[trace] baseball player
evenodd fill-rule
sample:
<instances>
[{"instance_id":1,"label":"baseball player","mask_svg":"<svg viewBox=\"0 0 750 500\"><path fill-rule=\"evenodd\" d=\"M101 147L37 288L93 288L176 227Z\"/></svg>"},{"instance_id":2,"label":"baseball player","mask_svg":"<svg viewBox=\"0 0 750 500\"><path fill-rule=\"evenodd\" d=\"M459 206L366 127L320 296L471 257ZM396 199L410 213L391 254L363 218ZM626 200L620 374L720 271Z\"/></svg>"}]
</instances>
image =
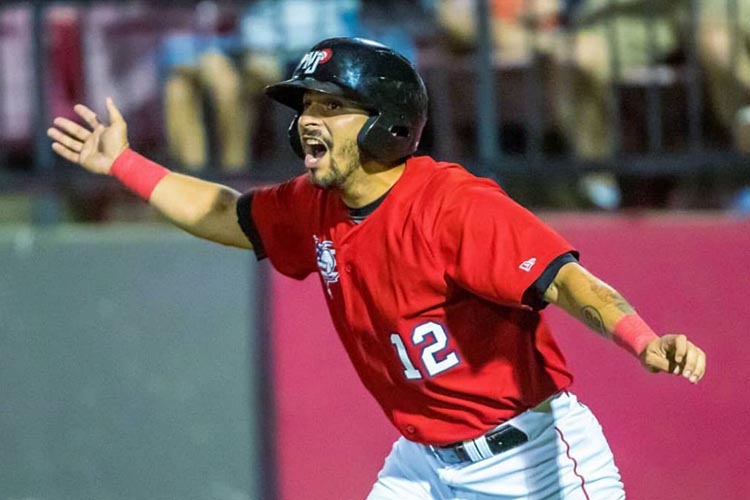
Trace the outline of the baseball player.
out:
<instances>
[{"instance_id":1,"label":"baseball player","mask_svg":"<svg viewBox=\"0 0 750 500\"><path fill-rule=\"evenodd\" d=\"M567 389L573 379L540 311L551 302L637 357L648 371L674 373L696 384L705 373L705 354L683 335L656 335L620 294L578 264L578 253L567 241L511 199L494 181L475 177L459 165L414 155L426 120L427 94L421 77L407 60L386 46L360 39L337 38L321 41L302 58L290 79L267 87L267 95L297 112L289 130L291 146L304 161L305 174L281 184L239 193L227 187L172 172L129 149L125 122L112 100L107 101L109 124L104 124L87 106L74 108L87 127L59 117L48 132L55 152L93 172L112 175L182 228L194 235L227 245L253 249L259 259L267 257L280 273L300 280L317 272L335 328L361 379L402 437L394 444L367 500L442 499L624 499L623 487L610 450L595 417Z\"/></svg>"}]
</instances>

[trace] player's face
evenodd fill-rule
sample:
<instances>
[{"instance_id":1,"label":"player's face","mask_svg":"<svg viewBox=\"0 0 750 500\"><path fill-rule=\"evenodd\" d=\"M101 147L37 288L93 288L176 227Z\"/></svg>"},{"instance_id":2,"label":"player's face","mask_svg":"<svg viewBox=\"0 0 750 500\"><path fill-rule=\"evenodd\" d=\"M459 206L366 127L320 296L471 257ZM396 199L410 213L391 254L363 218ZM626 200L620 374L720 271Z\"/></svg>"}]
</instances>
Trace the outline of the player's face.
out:
<instances>
[{"instance_id":1,"label":"player's face","mask_svg":"<svg viewBox=\"0 0 750 500\"><path fill-rule=\"evenodd\" d=\"M361 162L357 140L357 135L369 116L368 112L356 104L346 99L316 92L307 92L304 97L303 108L298 124L298 129L305 155L305 167L312 182L321 188L330 188L345 189L355 181L357 172L361 169Z\"/></svg>"}]
</instances>

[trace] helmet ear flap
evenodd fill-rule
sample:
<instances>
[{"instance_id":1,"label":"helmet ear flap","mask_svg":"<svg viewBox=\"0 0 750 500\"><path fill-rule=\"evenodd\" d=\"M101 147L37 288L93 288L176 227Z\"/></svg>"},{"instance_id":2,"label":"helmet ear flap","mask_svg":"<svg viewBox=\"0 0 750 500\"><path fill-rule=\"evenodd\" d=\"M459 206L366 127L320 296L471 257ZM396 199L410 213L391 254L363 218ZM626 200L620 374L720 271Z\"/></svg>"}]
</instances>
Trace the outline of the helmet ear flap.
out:
<instances>
[{"instance_id":1,"label":"helmet ear flap","mask_svg":"<svg viewBox=\"0 0 750 500\"><path fill-rule=\"evenodd\" d=\"M357 136L357 144L361 152L362 152L367 156L371 158L378 158L378 155L383 153L372 146L375 146L369 138L373 128L380 115L373 115L364 123Z\"/></svg>"},{"instance_id":2,"label":"helmet ear flap","mask_svg":"<svg viewBox=\"0 0 750 500\"><path fill-rule=\"evenodd\" d=\"M421 130L416 131L407 124L402 126L388 125L389 120L381 114L377 114L367 120L358 134L357 142L361 150L368 156L376 159L385 163L395 163L414 153L418 145L418 141Z\"/></svg>"},{"instance_id":3,"label":"helmet ear flap","mask_svg":"<svg viewBox=\"0 0 750 500\"><path fill-rule=\"evenodd\" d=\"M288 135L291 146L293 150L299 157L304 159L305 155L301 143L301 139L299 133L298 126L299 118L299 114L297 114L292 121L288 129Z\"/></svg>"}]
</instances>

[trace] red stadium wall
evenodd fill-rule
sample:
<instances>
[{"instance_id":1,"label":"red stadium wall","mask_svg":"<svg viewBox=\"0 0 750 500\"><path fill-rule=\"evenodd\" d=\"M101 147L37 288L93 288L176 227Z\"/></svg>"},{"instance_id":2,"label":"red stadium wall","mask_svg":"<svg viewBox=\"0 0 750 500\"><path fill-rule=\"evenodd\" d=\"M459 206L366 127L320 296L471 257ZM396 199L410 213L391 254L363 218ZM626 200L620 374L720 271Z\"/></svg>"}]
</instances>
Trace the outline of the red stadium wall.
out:
<instances>
[{"instance_id":1,"label":"red stadium wall","mask_svg":"<svg viewBox=\"0 0 750 500\"><path fill-rule=\"evenodd\" d=\"M750 285L750 220L716 216L610 217L588 215L550 216L545 219L579 248L585 266L620 290L658 332L686 332L708 353L707 375L697 387L671 376L649 374L640 368L634 359L555 310L547 312L576 378L572 390L596 413L607 434L631 500L693 500L750 498L750 481L747 476L750 453L747 431L750 427L748 376L750 307L746 295ZM274 301L272 317L280 499L287 500L364 499L397 434L359 382L330 324L316 277L298 283L274 274L272 284Z\"/></svg>"}]
</instances>

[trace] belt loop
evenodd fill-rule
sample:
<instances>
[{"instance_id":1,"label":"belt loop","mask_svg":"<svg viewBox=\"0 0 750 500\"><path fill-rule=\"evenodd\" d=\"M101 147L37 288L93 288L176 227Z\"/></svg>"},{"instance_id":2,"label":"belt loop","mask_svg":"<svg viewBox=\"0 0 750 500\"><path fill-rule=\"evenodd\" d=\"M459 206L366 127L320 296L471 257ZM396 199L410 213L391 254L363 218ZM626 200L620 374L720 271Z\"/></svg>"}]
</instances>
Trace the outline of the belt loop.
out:
<instances>
[{"instance_id":1,"label":"belt loop","mask_svg":"<svg viewBox=\"0 0 750 500\"><path fill-rule=\"evenodd\" d=\"M473 440L475 442L477 449L479 453L483 459L491 458L495 454L491 450L488 443L485 434Z\"/></svg>"},{"instance_id":2,"label":"belt loop","mask_svg":"<svg viewBox=\"0 0 750 500\"><path fill-rule=\"evenodd\" d=\"M475 440L468 440L463 442L464 449L472 462L477 462L483 459L483 455L478 449L476 443L475 445ZM485 443L486 446L486 440Z\"/></svg>"}]
</instances>

